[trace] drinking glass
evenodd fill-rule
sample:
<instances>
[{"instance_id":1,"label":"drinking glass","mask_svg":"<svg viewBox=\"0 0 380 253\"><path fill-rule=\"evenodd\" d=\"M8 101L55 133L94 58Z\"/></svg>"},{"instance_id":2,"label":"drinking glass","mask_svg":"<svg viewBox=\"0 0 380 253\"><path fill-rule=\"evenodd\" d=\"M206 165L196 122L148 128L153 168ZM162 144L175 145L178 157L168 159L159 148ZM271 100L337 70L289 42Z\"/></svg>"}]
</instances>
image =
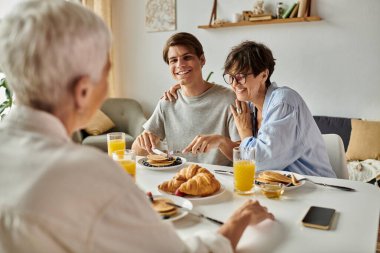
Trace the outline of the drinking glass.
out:
<instances>
[{"instance_id":1,"label":"drinking glass","mask_svg":"<svg viewBox=\"0 0 380 253\"><path fill-rule=\"evenodd\" d=\"M113 153L113 152L117 150L125 150L126 146L125 139L125 133L121 132L113 132L107 134L107 142L108 154L111 158Z\"/></svg>"},{"instance_id":2,"label":"drinking glass","mask_svg":"<svg viewBox=\"0 0 380 253\"><path fill-rule=\"evenodd\" d=\"M130 174L133 178L135 181L136 171L136 156L133 150L127 149L125 150L117 150L112 153L112 156L113 160L118 162L128 174Z\"/></svg>"},{"instance_id":3,"label":"drinking glass","mask_svg":"<svg viewBox=\"0 0 380 253\"><path fill-rule=\"evenodd\" d=\"M244 195L248 195L253 194L254 187L255 171L255 148L249 148L235 147L233 150L233 157L234 179L234 191L239 194Z\"/></svg>"}]
</instances>

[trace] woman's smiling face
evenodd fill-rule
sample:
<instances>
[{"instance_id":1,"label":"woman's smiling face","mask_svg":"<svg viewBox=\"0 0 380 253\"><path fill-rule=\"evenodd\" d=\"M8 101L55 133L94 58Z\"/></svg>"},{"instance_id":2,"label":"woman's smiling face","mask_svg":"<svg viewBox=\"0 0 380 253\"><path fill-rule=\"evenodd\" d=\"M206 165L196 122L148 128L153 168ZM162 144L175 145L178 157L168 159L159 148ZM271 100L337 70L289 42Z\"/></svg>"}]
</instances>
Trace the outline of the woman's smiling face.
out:
<instances>
[{"instance_id":1,"label":"woman's smiling face","mask_svg":"<svg viewBox=\"0 0 380 253\"><path fill-rule=\"evenodd\" d=\"M195 80L199 80L202 75L202 68L205 63L205 59L203 55L199 57L195 54L194 50L185 46L180 45L176 45L169 48L168 54L168 58L169 68L172 75L174 79L180 81L181 84L191 83Z\"/></svg>"},{"instance_id":2,"label":"woman's smiling face","mask_svg":"<svg viewBox=\"0 0 380 253\"><path fill-rule=\"evenodd\" d=\"M234 75L233 81L231 85L235 93L238 100L241 101L249 101L254 102L254 101L258 96L262 95L262 92L266 90L265 85L265 83L267 75L267 70L265 70L255 77L252 73L238 73Z\"/></svg>"}]
</instances>

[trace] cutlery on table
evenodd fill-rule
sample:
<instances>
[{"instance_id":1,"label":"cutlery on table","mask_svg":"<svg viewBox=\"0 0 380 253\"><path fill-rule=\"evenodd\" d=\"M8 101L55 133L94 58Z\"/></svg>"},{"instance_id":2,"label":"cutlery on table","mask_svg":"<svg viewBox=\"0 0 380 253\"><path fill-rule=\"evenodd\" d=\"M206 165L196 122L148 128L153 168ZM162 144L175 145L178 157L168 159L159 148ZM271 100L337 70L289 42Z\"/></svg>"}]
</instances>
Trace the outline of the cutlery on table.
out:
<instances>
[{"instance_id":1,"label":"cutlery on table","mask_svg":"<svg viewBox=\"0 0 380 253\"><path fill-rule=\"evenodd\" d=\"M295 179L295 178L292 173L292 179L297 180L295 181L297 182L292 184L296 185L296 183L303 181L308 181L314 184L318 185L331 187L346 191L356 191L355 189L343 186L333 185L322 183L318 183L311 180L305 177L306 178L299 179ZM215 170L214 169L215 173L229 175L233 175L233 172L224 170Z\"/></svg>"},{"instance_id":2,"label":"cutlery on table","mask_svg":"<svg viewBox=\"0 0 380 253\"><path fill-rule=\"evenodd\" d=\"M165 157L167 157L167 154L164 152L156 148L152 148L152 151L156 154L161 155Z\"/></svg>"},{"instance_id":3,"label":"cutlery on table","mask_svg":"<svg viewBox=\"0 0 380 253\"><path fill-rule=\"evenodd\" d=\"M200 218L204 218L220 225L222 225L225 223L218 220L211 218L202 214L189 209L180 205L168 202L166 202L166 204L179 208L180 208L186 211L191 214Z\"/></svg>"},{"instance_id":4,"label":"cutlery on table","mask_svg":"<svg viewBox=\"0 0 380 253\"><path fill-rule=\"evenodd\" d=\"M322 183L318 183L311 180L305 177L306 178L299 179L297 180L298 182L303 181L307 181L317 185L326 186L335 188L346 191L356 191L355 189L343 186L333 185Z\"/></svg>"},{"instance_id":5,"label":"cutlery on table","mask_svg":"<svg viewBox=\"0 0 380 253\"><path fill-rule=\"evenodd\" d=\"M233 172L224 170L219 170L218 169L214 170L215 173L229 175L233 175Z\"/></svg>"}]
</instances>

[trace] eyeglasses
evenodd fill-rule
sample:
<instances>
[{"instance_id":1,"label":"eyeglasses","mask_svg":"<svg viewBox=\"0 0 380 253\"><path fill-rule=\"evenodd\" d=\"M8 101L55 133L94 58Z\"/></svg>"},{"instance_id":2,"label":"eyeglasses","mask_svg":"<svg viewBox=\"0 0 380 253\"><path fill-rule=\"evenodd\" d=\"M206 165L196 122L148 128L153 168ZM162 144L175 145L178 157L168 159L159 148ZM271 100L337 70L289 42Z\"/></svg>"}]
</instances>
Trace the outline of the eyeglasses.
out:
<instances>
[{"instance_id":1,"label":"eyeglasses","mask_svg":"<svg viewBox=\"0 0 380 253\"><path fill-rule=\"evenodd\" d=\"M232 85L235 80L238 84L244 85L246 82L246 77L252 73L243 74L239 73L240 74L232 75L227 73L223 75L224 80L227 84Z\"/></svg>"}]
</instances>

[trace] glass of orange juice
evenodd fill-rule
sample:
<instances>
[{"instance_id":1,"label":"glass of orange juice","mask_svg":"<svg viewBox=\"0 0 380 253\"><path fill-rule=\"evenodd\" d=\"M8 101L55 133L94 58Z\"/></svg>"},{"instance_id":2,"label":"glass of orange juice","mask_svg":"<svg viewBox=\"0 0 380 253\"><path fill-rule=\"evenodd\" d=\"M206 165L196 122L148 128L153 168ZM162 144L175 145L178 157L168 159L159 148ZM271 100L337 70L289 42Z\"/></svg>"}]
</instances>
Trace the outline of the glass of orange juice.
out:
<instances>
[{"instance_id":1,"label":"glass of orange juice","mask_svg":"<svg viewBox=\"0 0 380 253\"><path fill-rule=\"evenodd\" d=\"M234 179L234 191L239 194L244 195L248 195L253 194L254 190L255 166L255 148L249 148L235 147L233 150L233 157Z\"/></svg>"},{"instance_id":2,"label":"glass of orange juice","mask_svg":"<svg viewBox=\"0 0 380 253\"><path fill-rule=\"evenodd\" d=\"M125 149L127 150L117 150L112 153L112 156L113 160L118 162L128 174L130 174L133 178L135 181L136 171L136 157L134 151L129 149Z\"/></svg>"},{"instance_id":3,"label":"glass of orange juice","mask_svg":"<svg viewBox=\"0 0 380 253\"><path fill-rule=\"evenodd\" d=\"M125 134L126 133L120 132L115 132L111 133L108 133L107 136L107 142L108 154L111 158L112 156L113 152L117 150L124 150L126 149Z\"/></svg>"}]
</instances>

